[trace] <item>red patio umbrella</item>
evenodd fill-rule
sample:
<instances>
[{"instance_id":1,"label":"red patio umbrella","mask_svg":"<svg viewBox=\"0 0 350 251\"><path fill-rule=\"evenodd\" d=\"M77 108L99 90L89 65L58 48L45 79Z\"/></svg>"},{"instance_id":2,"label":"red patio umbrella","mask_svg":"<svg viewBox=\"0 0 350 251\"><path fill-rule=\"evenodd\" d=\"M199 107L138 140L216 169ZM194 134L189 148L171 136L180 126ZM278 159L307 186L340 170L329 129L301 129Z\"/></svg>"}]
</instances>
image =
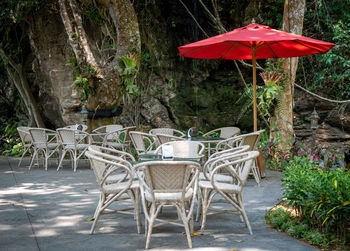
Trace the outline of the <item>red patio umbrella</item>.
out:
<instances>
[{"instance_id":1,"label":"red patio umbrella","mask_svg":"<svg viewBox=\"0 0 350 251\"><path fill-rule=\"evenodd\" d=\"M324 53L331 49L335 44L298 35L273 29L268 26L253 23L241 28L238 28L232 31L186 45L182 46L178 48L181 56L193 58L203 59L244 60L248 59L252 60L253 68L253 88L254 110L254 131L257 131L257 113L256 90L256 59L276 58L295 57L320 53Z\"/></svg>"}]
</instances>

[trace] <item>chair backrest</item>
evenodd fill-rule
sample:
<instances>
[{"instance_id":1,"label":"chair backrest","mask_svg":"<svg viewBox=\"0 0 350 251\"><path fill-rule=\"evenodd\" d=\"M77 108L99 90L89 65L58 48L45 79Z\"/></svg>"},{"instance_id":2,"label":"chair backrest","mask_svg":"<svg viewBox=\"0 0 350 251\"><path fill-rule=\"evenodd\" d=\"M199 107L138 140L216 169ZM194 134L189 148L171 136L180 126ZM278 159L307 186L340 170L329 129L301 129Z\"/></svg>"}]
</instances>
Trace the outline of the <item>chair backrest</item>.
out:
<instances>
[{"instance_id":1,"label":"chair backrest","mask_svg":"<svg viewBox=\"0 0 350 251\"><path fill-rule=\"evenodd\" d=\"M44 128L30 128L29 131L32 138L33 142L34 145L45 144L45 145L47 144L49 139L48 138L49 134L53 135L52 136L52 137L56 137L56 133L55 131Z\"/></svg>"},{"instance_id":2,"label":"chair backrest","mask_svg":"<svg viewBox=\"0 0 350 251\"><path fill-rule=\"evenodd\" d=\"M239 136L234 136L229 138L228 138L219 142L216 146L216 152L225 150L237 147L237 146L241 145L242 138Z\"/></svg>"},{"instance_id":3,"label":"chair backrest","mask_svg":"<svg viewBox=\"0 0 350 251\"><path fill-rule=\"evenodd\" d=\"M154 135L158 134L162 134L176 136L184 136L186 135L182 132L176 129L170 128L154 128L149 131L149 133Z\"/></svg>"},{"instance_id":4,"label":"chair backrest","mask_svg":"<svg viewBox=\"0 0 350 251\"><path fill-rule=\"evenodd\" d=\"M122 159L119 161L113 161L109 158L103 157L105 156L97 155L90 151L87 151L85 154L89 159L92 168L96 177L97 181L103 191L105 185L107 185L106 181L109 176L113 174L126 174L122 175L114 176L117 177L113 179L113 185L118 186L118 183L123 183L123 190L117 193L124 193L128 189L129 189L133 181L134 177L134 173L130 167L124 164ZM113 158L118 158L117 156Z\"/></svg>"},{"instance_id":5,"label":"chair backrest","mask_svg":"<svg viewBox=\"0 0 350 251\"><path fill-rule=\"evenodd\" d=\"M185 138L183 138L171 135L165 134L158 134L156 135L159 143L162 144L173 141L178 141L185 140Z\"/></svg>"},{"instance_id":6,"label":"chair backrest","mask_svg":"<svg viewBox=\"0 0 350 251\"><path fill-rule=\"evenodd\" d=\"M240 133L240 129L237 127L221 127L223 128L218 128L208 132L203 135L204 136L209 136L213 133L215 132L219 132L220 133L219 137L222 138L226 139L237 135Z\"/></svg>"},{"instance_id":7,"label":"chair backrest","mask_svg":"<svg viewBox=\"0 0 350 251\"><path fill-rule=\"evenodd\" d=\"M221 182L214 178L216 174L224 173L227 175L231 175L235 184L239 186L241 190L245 184L253 164L255 160L259 155L259 151L249 151L238 154L230 155L220 159L213 163L214 167L210 174L210 180L215 189L220 193L220 189L218 189L217 183Z\"/></svg>"},{"instance_id":8,"label":"chair backrest","mask_svg":"<svg viewBox=\"0 0 350 251\"><path fill-rule=\"evenodd\" d=\"M136 165L135 168L142 167L143 172L138 172L140 182L142 187L152 194L153 199L155 198L154 193L163 193L182 192L182 199L185 194L198 180L200 164L195 162L189 161L149 161Z\"/></svg>"},{"instance_id":9,"label":"chair backrest","mask_svg":"<svg viewBox=\"0 0 350 251\"><path fill-rule=\"evenodd\" d=\"M148 152L149 151L153 150L153 147L156 147L156 140L157 140L156 136L151 134L135 131L130 131L129 134L134 147L138 154L143 154Z\"/></svg>"},{"instance_id":10,"label":"chair backrest","mask_svg":"<svg viewBox=\"0 0 350 251\"><path fill-rule=\"evenodd\" d=\"M88 149L89 152L95 155L101 156L105 158L112 159L110 160L116 159L113 157L118 157L117 161L120 158L130 163L130 167L132 167L131 164L132 161L136 161L135 160L134 156L126 152L117 150L111 148L94 145L90 145Z\"/></svg>"},{"instance_id":11,"label":"chair backrest","mask_svg":"<svg viewBox=\"0 0 350 251\"><path fill-rule=\"evenodd\" d=\"M205 147L203 143L196 141L192 141L183 140L179 141L173 141L165 143L158 147L155 152L157 153L161 153L162 147L166 145L170 145L173 147L174 157L179 158L190 158L199 159L204 156L202 154L205 149Z\"/></svg>"},{"instance_id":12,"label":"chair backrest","mask_svg":"<svg viewBox=\"0 0 350 251\"><path fill-rule=\"evenodd\" d=\"M126 131L125 142L130 142L131 140L129 133L130 131L134 131L136 130L136 126L127 126L129 127L125 127Z\"/></svg>"},{"instance_id":13,"label":"chair backrest","mask_svg":"<svg viewBox=\"0 0 350 251\"><path fill-rule=\"evenodd\" d=\"M109 141L117 142L119 143L123 143L125 141L127 129L123 128L119 128L121 129L114 130L106 133L106 135L104 137L104 143L107 143Z\"/></svg>"},{"instance_id":14,"label":"chair backrest","mask_svg":"<svg viewBox=\"0 0 350 251\"><path fill-rule=\"evenodd\" d=\"M210 174L213 169L217 165L222 162L218 162L219 160L224 161L231 158L231 156L238 155L238 154L246 152L250 147L247 145L243 145L245 146L240 146L217 152L211 155L208 160L204 163L203 167L203 171L204 177L208 180L210 180Z\"/></svg>"},{"instance_id":15,"label":"chair backrest","mask_svg":"<svg viewBox=\"0 0 350 251\"><path fill-rule=\"evenodd\" d=\"M56 129L57 132L60 140L62 144L67 145L76 145L76 138L75 134L76 130L74 129L64 128L63 128Z\"/></svg>"},{"instance_id":16,"label":"chair backrest","mask_svg":"<svg viewBox=\"0 0 350 251\"><path fill-rule=\"evenodd\" d=\"M249 151L257 150L260 139L261 133L265 132L263 131L265 130L262 130L251 133L237 136L239 137L243 140L241 140L241 145L249 145L250 147Z\"/></svg>"},{"instance_id":17,"label":"chair backrest","mask_svg":"<svg viewBox=\"0 0 350 251\"><path fill-rule=\"evenodd\" d=\"M23 144L23 145L27 144L31 144L32 142L32 138L29 131L30 127L17 127L17 131L18 131L20 137Z\"/></svg>"}]
</instances>

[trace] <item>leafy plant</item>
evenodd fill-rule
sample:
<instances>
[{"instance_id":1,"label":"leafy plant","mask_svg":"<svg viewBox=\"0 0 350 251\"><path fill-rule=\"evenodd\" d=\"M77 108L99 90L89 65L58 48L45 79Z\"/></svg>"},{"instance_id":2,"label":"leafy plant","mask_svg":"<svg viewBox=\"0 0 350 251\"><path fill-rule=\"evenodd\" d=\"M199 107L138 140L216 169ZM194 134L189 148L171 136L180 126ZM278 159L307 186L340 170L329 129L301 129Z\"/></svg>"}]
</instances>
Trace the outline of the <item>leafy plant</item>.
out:
<instances>
[{"instance_id":1,"label":"leafy plant","mask_svg":"<svg viewBox=\"0 0 350 251\"><path fill-rule=\"evenodd\" d=\"M119 57L122 61L124 65L123 67L116 67L119 72L121 76L122 80L127 92L130 94L136 94L138 91L138 87L135 83L138 71L138 61L135 55L131 54L127 57L119 56L121 57Z\"/></svg>"},{"instance_id":2,"label":"leafy plant","mask_svg":"<svg viewBox=\"0 0 350 251\"><path fill-rule=\"evenodd\" d=\"M333 233L345 240L346 231L347 225L350 219L350 193L348 192L350 188L350 173L343 168L329 169L323 169L319 167L319 163L315 161L310 161L310 156L295 156L288 164L284 172L285 176L283 180L283 193L290 205L297 209L299 217L310 226L315 226L320 230L329 234Z\"/></svg>"}]
</instances>

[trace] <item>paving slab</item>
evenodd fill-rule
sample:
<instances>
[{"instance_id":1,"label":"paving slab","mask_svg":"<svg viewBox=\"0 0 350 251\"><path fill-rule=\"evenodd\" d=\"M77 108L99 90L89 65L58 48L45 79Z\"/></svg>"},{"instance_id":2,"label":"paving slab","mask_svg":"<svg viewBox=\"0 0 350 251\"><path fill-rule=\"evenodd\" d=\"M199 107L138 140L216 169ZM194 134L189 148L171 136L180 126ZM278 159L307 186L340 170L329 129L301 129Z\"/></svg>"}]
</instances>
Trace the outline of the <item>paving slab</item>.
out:
<instances>
[{"instance_id":1,"label":"paving slab","mask_svg":"<svg viewBox=\"0 0 350 251\"><path fill-rule=\"evenodd\" d=\"M73 172L70 166L70 162L65 162L63 170L56 172L57 162L52 160L46 172L41 165L28 170L29 159L24 159L22 165L18 167L19 158L0 157L0 250L46 250L50 251L61 250L143 250L145 245L145 234L137 234L135 221L131 215L122 215L118 214L104 215L99 219L94 235L89 234L91 223L87 219L93 216L99 197L99 192L95 177L87 162L82 162L77 171ZM264 216L267 210L274 206L281 198L281 172L268 171L259 188L253 179L249 179L248 183L244 190L243 196L248 217L254 234L250 236L247 229L238 216L225 214L209 216L204 234L192 237L193 250L262 251L306 251L319 250L310 245L275 230L265 223ZM182 227L169 225L154 229L151 241L151 250L187 250L187 241ZM171 209L164 209L163 215L168 216L175 214ZM200 223L195 221L195 230L200 230Z\"/></svg>"}]
</instances>

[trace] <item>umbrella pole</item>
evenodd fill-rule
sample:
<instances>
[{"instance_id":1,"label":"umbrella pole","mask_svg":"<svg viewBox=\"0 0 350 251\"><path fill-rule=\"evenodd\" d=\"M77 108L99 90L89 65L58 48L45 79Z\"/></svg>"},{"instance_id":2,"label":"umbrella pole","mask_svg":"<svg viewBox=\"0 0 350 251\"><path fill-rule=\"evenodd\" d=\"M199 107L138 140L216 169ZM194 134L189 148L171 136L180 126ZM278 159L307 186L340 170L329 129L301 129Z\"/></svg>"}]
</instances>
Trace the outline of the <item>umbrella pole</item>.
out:
<instances>
[{"instance_id":1,"label":"umbrella pole","mask_svg":"<svg viewBox=\"0 0 350 251\"><path fill-rule=\"evenodd\" d=\"M254 48L252 48L252 55L253 73L253 103L254 101L253 107L254 125L254 132L257 131L257 105L256 88L256 49Z\"/></svg>"}]
</instances>

